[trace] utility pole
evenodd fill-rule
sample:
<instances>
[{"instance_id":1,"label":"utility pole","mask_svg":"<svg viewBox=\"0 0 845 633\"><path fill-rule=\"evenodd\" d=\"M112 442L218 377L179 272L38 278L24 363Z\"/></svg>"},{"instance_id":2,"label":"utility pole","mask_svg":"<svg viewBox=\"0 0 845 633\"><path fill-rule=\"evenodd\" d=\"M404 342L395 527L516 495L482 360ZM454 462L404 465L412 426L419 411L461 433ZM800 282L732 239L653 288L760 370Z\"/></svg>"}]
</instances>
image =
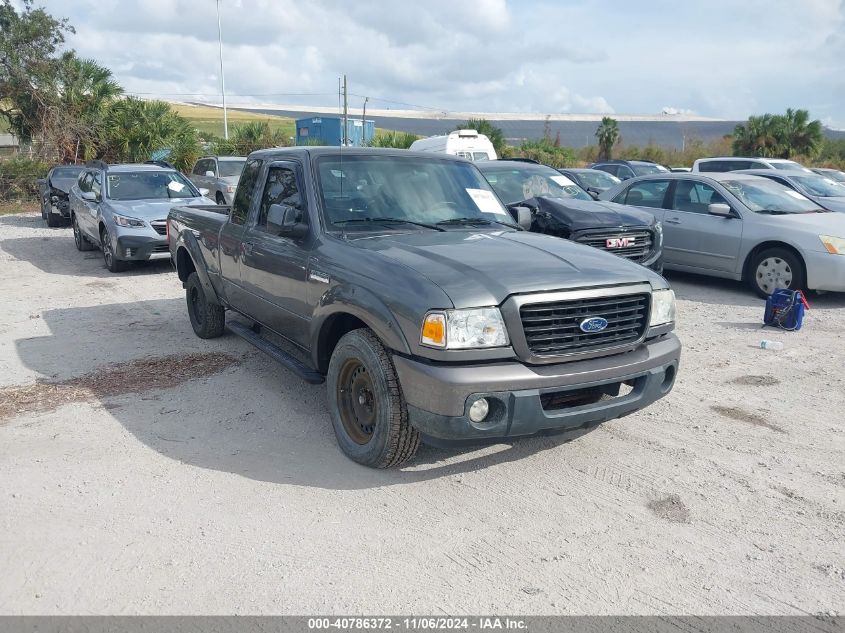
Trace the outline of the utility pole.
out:
<instances>
[{"instance_id":1,"label":"utility pole","mask_svg":"<svg viewBox=\"0 0 845 633\"><path fill-rule=\"evenodd\" d=\"M216 4L217 6L218 31L219 49L219 56L221 80L221 88L223 103L224 139L228 141L228 126L226 101L225 84L222 50L222 33L220 13L220 0L217 0Z\"/></svg>"},{"instance_id":2,"label":"utility pole","mask_svg":"<svg viewBox=\"0 0 845 633\"><path fill-rule=\"evenodd\" d=\"M343 76L343 130L341 139L344 146L347 146L348 136L348 95L347 78L345 74Z\"/></svg>"},{"instance_id":3,"label":"utility pole","mask_svg":"<svg viewBox=\"0 0 845 633\"><path fill-rule=\"evenodd\" d=\"M367 141L366 136L366 108L368 100L368 97L366 97L363 105L362 122L362 146L365 145Z\"/></svg>"}]
</instances>

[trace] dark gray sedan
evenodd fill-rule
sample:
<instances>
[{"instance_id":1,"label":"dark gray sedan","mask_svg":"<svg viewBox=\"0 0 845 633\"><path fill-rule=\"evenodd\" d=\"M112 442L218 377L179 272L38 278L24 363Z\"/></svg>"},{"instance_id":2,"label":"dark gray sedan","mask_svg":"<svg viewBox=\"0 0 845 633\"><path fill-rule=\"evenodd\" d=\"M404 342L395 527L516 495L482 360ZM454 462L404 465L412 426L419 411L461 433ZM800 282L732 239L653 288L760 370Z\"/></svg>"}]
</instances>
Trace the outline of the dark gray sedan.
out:
<instances>
[{"instance_id":1,"label":"dark gray sedan","mask_svg":"<svg viewBox=\"0 0 845 633\"><path fill-rule=\"evenodd\" d=\"M635 206L650 211L663 223L664 243L664 268L746 281L753 290L762 296L768 296L777 288L810 289L845 292L845 214L828 212L802 194L768 178L735 172L674 174L640 177L628 180L601 195L601 199Z\"/></svg>"}]
</instances>

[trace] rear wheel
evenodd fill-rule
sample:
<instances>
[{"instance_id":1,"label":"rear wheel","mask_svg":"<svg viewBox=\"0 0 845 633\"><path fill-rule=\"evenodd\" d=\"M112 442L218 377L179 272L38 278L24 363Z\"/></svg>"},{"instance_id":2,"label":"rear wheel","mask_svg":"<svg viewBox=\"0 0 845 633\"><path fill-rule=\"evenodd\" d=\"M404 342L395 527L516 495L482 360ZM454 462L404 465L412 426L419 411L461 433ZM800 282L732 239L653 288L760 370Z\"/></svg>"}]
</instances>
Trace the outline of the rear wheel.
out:
<instances>
[{"instance_id":1,"label":"rear wheel","mask_svg":"<svg viewBox=\"0 0 845 633\"><path fill-rule=\"evenodd\" d=\"M204 339L216 338L222 335L225 325L225 311L223 307L208 301L197 272L192 272L186 282L186 296L188 312L192 327L197 336Z\"/></svg>"},{"instance_id":2,"label":"rear wheel","mask_svg":"<svg viewBox=\"0 0 845 633\"><path fill-rule=\"evenodd\" d=\"M75 214L71 214L71 221L76 248L80 251L88 251L93 250L94 246L82 233L80 228L79 228Z\"/></svg>"},{"instance_id":3,"label":"rear wheel","mask_svg":"<svg viewBox=\"0 0 845 633\"><path fill-rule=\"evenodd\" d=\"M759 295L765 298L772 294L776 289L783 288L792 290L803 289L805 284L805 272L803 262L792 252L784 248L772 248L759 252L750 262L747 276L750 287Z\"/></svg>"},{"instance_id":4,"label":"rear wheel","mask_svg":"<svg viewBox=\"0 0 845 633\"><path fill-rule=\"evenodd\" d=\"M335 433L341 450L351 459L368 467L385 468L397 466L414 457L420 442L420 433L409 424L407 408L390 355L375 335L367 329L359 329L348 333L340 339L331 357L327 375L329 408Z\"/></svg>"},{"instance_id":5,"label":"rear wheel","mask_svg":"<svg viewBox=\"0 0 845 633\"><path fill-rule=\"evenodd\" d=\"M110 236L107 229L104 227L101 232L101 246L105 264L109 271L114 273L126 271L129 262L117 258L113 250Z\"/></svg>"}]
</instances>

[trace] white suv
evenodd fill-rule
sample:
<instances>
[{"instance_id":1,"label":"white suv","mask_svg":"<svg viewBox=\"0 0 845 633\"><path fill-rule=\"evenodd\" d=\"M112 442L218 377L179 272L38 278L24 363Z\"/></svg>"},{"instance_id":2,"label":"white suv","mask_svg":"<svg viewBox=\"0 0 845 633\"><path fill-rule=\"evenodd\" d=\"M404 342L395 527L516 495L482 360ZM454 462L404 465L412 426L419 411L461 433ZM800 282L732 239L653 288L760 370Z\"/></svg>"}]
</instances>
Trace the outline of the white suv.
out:
<instances>
[{"instance_id":1,"label":"white suv","mask_svg":"<svg viewBox=\"0 0 845 633\"><path fill-rule=\"evenodd\" d=\"M695 161L692 168L692 172L726 172L750 169L769 169L811 171L797 162L791 160L774 158L717 157L712 158L703 158Z\"/></svg>"}]
</instances>

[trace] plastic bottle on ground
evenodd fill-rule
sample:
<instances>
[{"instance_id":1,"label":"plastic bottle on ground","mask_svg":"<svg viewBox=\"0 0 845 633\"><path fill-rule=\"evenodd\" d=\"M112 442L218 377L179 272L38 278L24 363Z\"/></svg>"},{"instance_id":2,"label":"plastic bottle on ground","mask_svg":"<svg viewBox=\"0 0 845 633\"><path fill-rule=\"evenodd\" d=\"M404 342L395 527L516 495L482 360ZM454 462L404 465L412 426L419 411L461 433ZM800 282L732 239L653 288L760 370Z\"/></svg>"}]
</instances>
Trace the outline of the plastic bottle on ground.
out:
<instances>
[{"instance_id":1,"label":"plastic bottle on ground","mask_svg":"<svg viewBox=\"0 0 845 633\"><path fill-rule=\"evenodd\" d=\"M782 342L763 339L761 340L759 345L761 349L778 350L782 350L784 346Z\"/></svg>"}]
</instances>

